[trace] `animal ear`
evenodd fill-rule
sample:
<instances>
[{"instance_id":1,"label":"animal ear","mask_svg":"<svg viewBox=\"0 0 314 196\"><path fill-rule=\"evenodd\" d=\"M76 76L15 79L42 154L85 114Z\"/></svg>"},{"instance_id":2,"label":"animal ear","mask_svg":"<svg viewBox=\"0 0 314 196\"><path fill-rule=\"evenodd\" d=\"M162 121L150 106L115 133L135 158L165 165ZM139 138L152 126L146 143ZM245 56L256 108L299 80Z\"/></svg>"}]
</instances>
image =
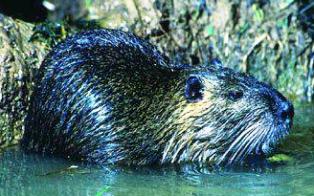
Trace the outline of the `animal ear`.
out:
<instances>
[{"instance_id":1,"label":"animal ear","mask_svg":"<svg viewBox=\"0 0 314 196\"><path fill-rule=\"evenodd\" d=\"M188 102L190 102L194 103L202 100L203 96L203 92L204 86L202 82L198 77L194 76L190 76L187 80L186 83L185 94L185 98L186 98Z\"/></svg>"},{"instance_id":2,"label":"animal ear","mask_svg":"<svg viewBox=\"0 0 314 196\"><path fill-rule=\"evenodd\" d=\"M215 66L218 67L222 67L223 65L220 59L216 58L214 58L210 60L210 64Z\"/></svg>"}]
</instances>

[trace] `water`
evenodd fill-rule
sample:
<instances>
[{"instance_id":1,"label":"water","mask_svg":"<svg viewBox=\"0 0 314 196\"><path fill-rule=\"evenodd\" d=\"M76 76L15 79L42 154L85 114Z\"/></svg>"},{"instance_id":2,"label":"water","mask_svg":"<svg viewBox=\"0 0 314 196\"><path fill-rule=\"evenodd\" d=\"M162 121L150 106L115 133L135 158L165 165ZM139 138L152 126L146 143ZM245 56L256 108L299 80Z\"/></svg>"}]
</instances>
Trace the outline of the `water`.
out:
<instances>
[{"instance_id":1,"label":"water","mask_svg":"<svg viewBox=\"0 0 314 196\"><path fill-rule=\"evenodd\" d=\"M280 147L280 152L289 155L292 159L284 164L278 164L265 168L247 168L228 170L224 169L211 171L198 171L188 166L180 169L170 168L139 168L135 169L125 168L100 168L67 161L59 158L47 157L25 154L16 148L6 150L0 157L0 196L12 195L16 196L21 195L98 195L143 195L147 196L154 195L269 195L314 195L314 106L303 106L298 108L296 112L295 125L291 135ZM70 169L68 168L74 165L79 167Z\"/></svg>"}]
</instances>

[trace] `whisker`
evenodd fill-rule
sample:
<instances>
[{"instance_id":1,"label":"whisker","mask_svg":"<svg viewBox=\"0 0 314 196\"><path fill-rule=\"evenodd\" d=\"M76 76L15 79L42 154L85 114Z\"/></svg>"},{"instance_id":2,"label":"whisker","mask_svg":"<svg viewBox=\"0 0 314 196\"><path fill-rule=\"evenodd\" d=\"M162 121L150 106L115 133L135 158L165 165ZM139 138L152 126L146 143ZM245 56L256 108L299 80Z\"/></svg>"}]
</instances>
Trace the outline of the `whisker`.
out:
<instances>
[{"instance_id":1,"label":"whisker","mask_svg":"<svg viewBox=\"0 0 314 196\"><path fill-rule=\"evenodd\" d=\"M242 141L241 143L240 147L239 145L235 153L232 157L231 159L233 163L233 159L236 163L237 162L239 157L241 157L242 153L245 152L245 151L251 142L255 139L251 133L254 133L254 129L250 128L249 130L250 130L244 139L243 143Z\"/></svg>"},{"instance_id":2,"label":"whisker","mask_svg":"<svg viewBox=\"0 0 314 196\"><path fill-rule=\"evenodd\" d=\"M244 138L248 137L247 136L248 131L250 131L248 128L247 130L242 132L237 138L230 146L228 149L223 155L219 161L220 164L223 161L227 155L231 150L232 149L242 143ZM237 149L236 147L235 149Z\"/></svg>"},{"instance_id":3,"label":"whisker","mask_svg":"<svg viewBox=\"0 0 314 196\"><path fill-rule=\"evenodd\" d=\"M252 144L254 144L255 146L256 141L260 139L262 136L264 132L264 130L261 131L259 128L259 124L258 123L254 123L252 126L248 126L244 132L239 136L242 136L236 139L241 139L241 141L237 140L230 146L227 153L233 148L235 148L236 149L234 153L228 162L228 164L231 164L233 162L237 162L241 157L241 161L251 150L252 152ZM262 113L259 113L254 116L258 116ZM224 156L228 155L225 152Z\"/></svg>"}]
</instances>

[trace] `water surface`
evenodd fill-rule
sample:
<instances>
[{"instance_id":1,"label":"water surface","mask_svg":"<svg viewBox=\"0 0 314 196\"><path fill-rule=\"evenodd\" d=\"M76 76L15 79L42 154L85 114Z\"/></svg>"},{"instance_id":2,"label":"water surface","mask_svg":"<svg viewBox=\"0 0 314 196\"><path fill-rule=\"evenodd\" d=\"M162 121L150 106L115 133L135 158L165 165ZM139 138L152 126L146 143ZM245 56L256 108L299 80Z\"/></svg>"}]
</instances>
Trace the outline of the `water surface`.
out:
<instances>
[{"instance_id":1,"label":"water surface","mask_svg":"<svg viewBox=\"0 0 314 196\"><path fill-rule=\"evenodd\" d=\"M0 157L0 196L13 195L32 195L36 196L53 195L141 195L145 196L156 195L275 195L314 195L314 106L305 105L298 108L296 112L295 125L290 136L281 145L279 151L289 156L291 160L287 161L283 164L276 164L263 169L258 168L224 169L211 171L207 170L198 171L188 166L180 169L168 168L139 168L135 169L125 168L100 168L67 161L60 158L50 157L44 157L34 154L25 154L17 148L7 149ZM76 169L72 167L74 165L79 167Z\"/></svg>"}]
</instances>

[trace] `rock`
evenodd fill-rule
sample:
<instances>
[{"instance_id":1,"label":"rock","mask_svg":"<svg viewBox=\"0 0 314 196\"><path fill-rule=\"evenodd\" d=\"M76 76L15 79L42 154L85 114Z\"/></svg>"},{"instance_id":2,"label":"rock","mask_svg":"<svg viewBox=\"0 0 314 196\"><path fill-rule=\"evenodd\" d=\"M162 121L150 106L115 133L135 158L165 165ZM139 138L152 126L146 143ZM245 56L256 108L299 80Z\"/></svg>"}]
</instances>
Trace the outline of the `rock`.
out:
<instances>
[{"instance_id":1,"label":"rock","mask_svg":"<svg viewBox=\"0 0 314 196\"><path fill-rule=\"evenodd\" d=\"M36 41L30 41L33 34L34 25L7 17L0 14L0 148L14 144L18 141L22 134L23 130L23 121L27 104L34 81L36 73L49 47L44 43Z\"/></svg>"}]
</instances>

